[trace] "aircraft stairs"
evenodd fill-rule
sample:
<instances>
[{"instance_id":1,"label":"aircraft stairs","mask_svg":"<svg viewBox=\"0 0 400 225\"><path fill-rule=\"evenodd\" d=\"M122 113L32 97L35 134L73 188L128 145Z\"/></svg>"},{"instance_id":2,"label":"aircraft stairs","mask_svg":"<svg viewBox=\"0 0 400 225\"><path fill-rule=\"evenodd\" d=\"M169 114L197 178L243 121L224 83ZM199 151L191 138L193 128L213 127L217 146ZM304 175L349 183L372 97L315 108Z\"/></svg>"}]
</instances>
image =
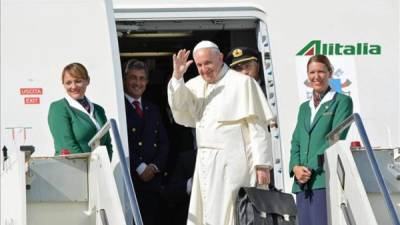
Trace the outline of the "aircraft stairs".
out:
<instances>
[{"instance_id":1,"label":"aircraft stairs","mask_svg":"<svg viewBox=\"0 0 400 225\"><path fill-rule=\"evenodd\" d=\"M327 201L329 224L334 225L354 225L358 224L363 225L387 225L391 224L396 225L400 225L400 148L372 148L363 124L359 114L355 113L348 118L328 135L327 137L331 145L325 153L325 163L324 163L327 179ZM352 142L346 141L339 141L339 134L349 126L354 122L364 147L360 147L350 148Z\"/></svg>"},{"instance_id":2,"label":"aircraft stairs","mask_svg":"<svg viewBox=\"0 0 400 225\"><path fill-rule=\"evenodd\" d=\"M0 192L1 206L0 217L1 225L68 225L72 224L79 225L107 225L111 224L130 225L134 222L138 225L142 225L142 221L124 153L115 120L111 119L93 138L89 144L93 149L92 153L75 154L71 155L48 157L30 157L33 151L33 146L20 146L20 151L9 152L6 157L1 159L1 188ZM99 146L99 139L111 129L116 144L113 157L117 157L118 162L113 170L105 146Z\"/></svg>"}]
</instances>

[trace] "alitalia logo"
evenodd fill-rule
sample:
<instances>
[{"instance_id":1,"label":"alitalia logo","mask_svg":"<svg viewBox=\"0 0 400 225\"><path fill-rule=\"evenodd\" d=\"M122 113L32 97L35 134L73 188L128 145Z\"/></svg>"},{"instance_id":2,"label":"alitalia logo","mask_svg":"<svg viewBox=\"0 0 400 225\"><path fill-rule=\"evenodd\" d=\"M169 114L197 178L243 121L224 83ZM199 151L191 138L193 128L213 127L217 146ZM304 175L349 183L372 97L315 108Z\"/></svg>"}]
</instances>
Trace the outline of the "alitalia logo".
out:
<instances>
[{"instance_id":1,"label":"alitalia logo","mask_svg":"<svg viewBox=\"0 0 400 225\"><path fill-rule=\"evenodd\" d=\"M376 44L362 43L349 44L333 43L323 43L320 39L311 41L299 51L296 55L301 56L310 56L318 54L327 55L381 55L381 46Z\"/></svg>"}]
</instances>

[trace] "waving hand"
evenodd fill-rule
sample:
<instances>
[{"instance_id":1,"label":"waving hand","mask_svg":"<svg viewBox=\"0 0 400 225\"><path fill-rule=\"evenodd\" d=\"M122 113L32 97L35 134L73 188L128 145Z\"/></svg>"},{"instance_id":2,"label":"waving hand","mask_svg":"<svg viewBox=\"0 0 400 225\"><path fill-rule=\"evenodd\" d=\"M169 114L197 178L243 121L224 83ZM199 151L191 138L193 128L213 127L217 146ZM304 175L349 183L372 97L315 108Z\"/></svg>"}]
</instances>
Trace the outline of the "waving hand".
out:
<instances>
[{"instance_id":1,"label":"waving hand","mask_svg":"<svg viewBox=\"0 0 400 225\"><path fill-rule=\"evenodd\" d=\"M173 55L173 76L178 80L182 78L187 69L193 62L193 60L189 60L188 62L188 57L190 53L190 50L187 51L186 49L180 49L178 53Z\"/></svg>"}]
</instances>

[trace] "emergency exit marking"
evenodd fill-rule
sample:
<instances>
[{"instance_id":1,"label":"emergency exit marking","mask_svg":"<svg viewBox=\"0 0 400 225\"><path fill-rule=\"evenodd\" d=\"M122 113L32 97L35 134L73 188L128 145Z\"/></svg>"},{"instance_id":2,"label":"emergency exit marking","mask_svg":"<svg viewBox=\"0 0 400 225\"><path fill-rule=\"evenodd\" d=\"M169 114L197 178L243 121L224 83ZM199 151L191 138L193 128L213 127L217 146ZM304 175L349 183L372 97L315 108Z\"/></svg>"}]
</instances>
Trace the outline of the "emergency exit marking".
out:
<instances>
[{"instance_id":1,"label":"emergency exit marking","mask_svg":"<svg viewBox=\"0 0 400 225\"><path fill-rule=\"evenodd\" d=\"M43 93L43 89L41 88L20 88L20 94L23 95L42 95Z\"/></svg>"},{"instance_id":2,"label":"emergency exit marking","mask_svg":"<svg viewBox=\"0 0 400 225\"><path fill-rule=\"evenodd\" d=\"M25 104L40 104L40 98L38 97L25 97L24 100Z\"/></svg>"}]
</instances>

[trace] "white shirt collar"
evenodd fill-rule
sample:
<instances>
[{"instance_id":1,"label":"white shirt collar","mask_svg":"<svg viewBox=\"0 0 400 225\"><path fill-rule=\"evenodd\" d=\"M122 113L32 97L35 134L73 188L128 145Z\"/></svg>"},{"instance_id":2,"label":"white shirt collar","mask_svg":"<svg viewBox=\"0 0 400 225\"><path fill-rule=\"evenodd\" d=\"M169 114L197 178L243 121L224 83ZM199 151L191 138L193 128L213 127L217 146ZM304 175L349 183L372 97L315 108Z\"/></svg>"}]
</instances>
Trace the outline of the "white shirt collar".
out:
<instances>
[{"instance_id":1,"label":"white shirt collar","mask_svg":"<svg viewBox=\"0 0 400 225\"><path fill-rule=\"evenodd\" d=\"M327 93L325 95L318 106L315 109L314 104L314 100L312 96L309 102L309 106L311 110L311 114L310 123L312 124L314 118L320 108L320 106L324 104L324 103L329 101L332 100L336 93L334 89L332 87L331 90Z\"/></svg>"},{"instance_id":2,"label":"white shirt collar","mask_svg":"<svg viewBox=\"0 0 400 225\"><path fill-rule=\"evenodd\" d=\"M89 115L92 115L93 115L94 107L93 103L86 97L87 100L89 104L90 108L90 114L89 114L83 106L76 100L71 97L67 94L66 93L65 98L68 102L70 106L75 108Z\"/></svg>"},{"instance_id":3,"label":"white shirt collar","mask_svg":"<svg viewBox=\"0 0 400 225\"><path fill-rule=\"evenodd\" d=\"M98 130L101 128L99 124L94 117L94 106L92 102L85 96L89 104L90 108L90 113L88 113L80 103L76 100L71 97L67 94L66 93L65 98L71 107L75 108L80 111L88 115L95 125Z\"/></svg>"},{"instance_id":4,"label":"white shirt collar","mask_svg":"<svg viewBox=\"0 0 400 225\"><path fill-rule=\"evenodd\" d=\"M223 78L229 69L229 68L224 62L220 72L218 76L218 80L217 82Z\"/></svg>"},{"instance_id":5,"label":"white shirt collar","mask_svg":"<svg viewBox=\"0 0 400 225\"><path fill-rule=\"evenodd\" d=\"M142 107L142 104L141 97L137 98L139 99L136 99L125 93L124 94L128 101L133 105L132 103L134 102L132 101L138 101Z\"/></svg>"}]
</instances>

